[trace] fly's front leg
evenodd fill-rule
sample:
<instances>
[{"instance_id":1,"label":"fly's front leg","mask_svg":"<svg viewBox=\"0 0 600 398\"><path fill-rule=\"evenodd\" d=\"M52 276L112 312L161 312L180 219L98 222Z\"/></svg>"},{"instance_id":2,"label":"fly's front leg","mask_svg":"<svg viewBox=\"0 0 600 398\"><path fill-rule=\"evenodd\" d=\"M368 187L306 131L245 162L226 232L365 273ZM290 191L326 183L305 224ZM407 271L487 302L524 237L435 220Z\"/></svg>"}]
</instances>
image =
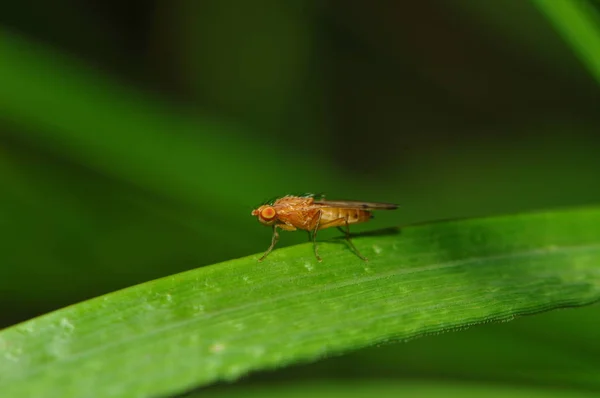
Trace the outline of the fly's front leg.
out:
<instances>
[{"instance_id":1,"label":"fly's front leg","mask_svg":"<svg viewBox=\"0 0 600 398\"><path fill-rule=\"evenodd\" d=\"M314 248L314 252L315 256L319 262L322 262L322 260L318 253L318 249L316 240L316 236L319 229L322 213L320 209L317 214L315 215L316 219L315 225L311 232L310 230L309 232L309 236L313 237L312 238Z\"/></svg>"},{"instance_id":2,"label":"fly's front leg","mask_svg":"<svg viewBox=\"0 0 600 398\"><path fill-rule=\"evenodd\" d=\"M262 262L273 249L277 242L279 238L279 234L277 230L277 226L275 223L273 226L273 230L272 241L270 246L260 259L257 261Z\"/></svg>"},{"instance_id":3,"label":"fly's front leg","mask_svg":"<svg viewBox=\"0 0 600 398\"><path fill-rule=\"evenodd\" d=\"M351 240L350 235L348 219L347 217L344 218L345 224L345 230L340 227L338 227L339 230L344 233L347 241L351 247L357 255L360 258L364 261L368 261L368 258L362 256Z\"/></svg>"}]
</instances>

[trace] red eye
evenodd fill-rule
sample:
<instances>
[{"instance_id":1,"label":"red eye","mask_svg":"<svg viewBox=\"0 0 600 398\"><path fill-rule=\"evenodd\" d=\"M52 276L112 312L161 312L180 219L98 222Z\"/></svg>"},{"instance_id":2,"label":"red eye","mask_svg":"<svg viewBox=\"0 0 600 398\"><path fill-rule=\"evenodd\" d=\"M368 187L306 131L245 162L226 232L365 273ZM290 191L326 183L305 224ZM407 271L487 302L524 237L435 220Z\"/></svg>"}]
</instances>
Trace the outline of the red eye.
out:
<instances>
[{"instance_id":1,"label":"red eye","mask_svg":"<svg viewBox=\"0 0 600 398\"><path fill-rule=\"evenodd\" d=\"M268 221L272 220L276 215L274 208L270 207L266 207L262 209L260 213L260 217L265 220Z\"/></svg>"}]
</instances>

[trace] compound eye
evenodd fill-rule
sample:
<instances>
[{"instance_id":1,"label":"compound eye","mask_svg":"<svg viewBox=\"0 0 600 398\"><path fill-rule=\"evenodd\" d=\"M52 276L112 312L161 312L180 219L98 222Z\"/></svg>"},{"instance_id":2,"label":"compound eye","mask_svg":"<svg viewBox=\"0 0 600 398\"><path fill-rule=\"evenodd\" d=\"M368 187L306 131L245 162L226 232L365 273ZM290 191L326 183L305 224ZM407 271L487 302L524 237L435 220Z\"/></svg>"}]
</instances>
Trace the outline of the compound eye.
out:
<instances>
[{"instance_id":1,"label":"compound eye","mask_svg":"<svg viewBox=\"0 0 600 398\"><path fill-rule=\"evenodd\" d=\"M267 206L261 210L260 215L261 218L267 221L270 221L274 219L276 215L276 212L273 207Z\"/></svg>"}]
</instances>

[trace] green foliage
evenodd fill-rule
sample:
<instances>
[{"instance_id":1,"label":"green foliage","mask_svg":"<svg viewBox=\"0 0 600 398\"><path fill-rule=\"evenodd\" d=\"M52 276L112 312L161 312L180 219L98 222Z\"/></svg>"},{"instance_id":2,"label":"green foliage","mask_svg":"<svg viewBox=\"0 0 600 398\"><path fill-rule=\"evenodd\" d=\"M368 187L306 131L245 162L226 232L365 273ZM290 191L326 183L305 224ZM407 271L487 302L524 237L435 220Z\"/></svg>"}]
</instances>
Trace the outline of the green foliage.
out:
<instances>
[{"instance_id":1,"label":"green foliage","mask_svg":"<svg viewBox=\"0 0 600 398\"><path fill-rule=\"evenodd\" d=\"M267 398L276 397L300 398L305 396L329 398L366 398L374 396L385 398L405 397L434 398L438 397L475 398L483 397L490 398L589 398L597 396L593 393L581 391L564 391L547 388L541 389L535 389L519 386L501 386L492 384L476 383L472 385L462 385L454 383L442 382L433 385L429 382L418 382L404 383L387 380L379 380L375 382L341 382L333 380L293 385L247 388L246 395L242 394L241 389L219 391L208 394L202 392L186 396L186 398L200 398L208 395L215 398L230 398L248 396L258 396Z\"/></svg>"},{"instance_id":2,"label":"green foliage","mask_svg":"<svg viewBox=\"0 0 600 398\"><path fill-rule=\"evenodd\" d=\"M49 5L7 2L0 12L0 328L34 318L0 332L0 397L30 393L41 396L149 395L203 386L202 394L348 395L402 394L412 396L518 394L517 384L529 396L556 393L555 386L572 396L598 393L600 306L548 312L510 322L488 322L596 301L598 286L598 208L599 199L599 10L597 1L533 0L426 2L299 2L226 0L142 2L129 9L116 0L87 5L58 0ZM284 246L306 241L305 234L283 233L277 250L259 265L251 254L267 248L271 234L249 212L265 198L297 192L325 192L328 198L400 203L401 208L351 229L359 234L354 243L372 261L361 262L334 231L321 231L323 264L315 262L310 245ZM248 372L253 376L230 385L213 384ZM484 323L459 333L437 333ZM424 223L396 230L383 227ZM431 220L471 218L434 224ZM289 381L273 389L272 381ZM66 307L38 319L34 316Z\"/></svg>"},{"instance_id":3,"label":"green foliage","mask_svg":"<svg viewBox=\"0 0 600 398\"><path fill-rule=\"evenodd\" d=\"M533 2L548 18L551 23L553 23L557 30L577 55L581 61L587 68L592 76L600 83L600 12L596 10L592 2L584 1L558 0L533 0Z\"/></svg>"},{"instance_id":4,"label":"green foliage","mask_svg":"<svg viewBox=\"0 0 600 398\"><path fill-rule=\"evenodd\" d=\"M59 396L63 397L106 396L154 396L178 392L223 380L232 380L250 371L275 368L297 362L310 361L380 343L403 340L491 321L500 321L555 308L588 304L600 300L600 207L575 210L443 222L365 234L355 239L356 246L372 260L363 263L341 241L322 242L323 263L316 263L308 243L276 251L263 263L257 263L255 256L230 261L141 284L51 313L0 332L2 391L12 396Z\"/></svg>"}]
</instances>

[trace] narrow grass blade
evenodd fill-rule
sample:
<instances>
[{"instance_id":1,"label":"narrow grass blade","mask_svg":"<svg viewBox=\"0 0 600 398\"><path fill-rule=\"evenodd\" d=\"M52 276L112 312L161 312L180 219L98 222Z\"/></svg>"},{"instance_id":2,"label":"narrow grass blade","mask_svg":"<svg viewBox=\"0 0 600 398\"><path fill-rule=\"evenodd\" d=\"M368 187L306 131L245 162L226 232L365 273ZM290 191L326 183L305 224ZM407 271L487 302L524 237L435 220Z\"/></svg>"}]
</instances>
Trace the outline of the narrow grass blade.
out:
<instances>
[{"instance_id":1,"label":"narrow grass blade","mask_svg":"<svg viewBox=\"0 0 600 398\"><path fill-rule=\"evenodd\" d=\"M367 398L375 396L379 398L395 398L399 397L414 398L433 398L437 397L452 398L588 398L598 397L596 393L572 390L559 390L547 388L536 388L517 386L477 383L438 382L434 384L430 381L414 382L403 380L399 381L381 380L334 380L315 383L283 383L274 385L244 386L245 388L226 388L208 393L201 391L185 398L234 398L251 396L265 398L302 398L306 397L317 398Z\"/></svg>"},{"instance_id":2,"label":"narrow grass blade","mask_svg":"<svg viewBox=\"0 0 600 398\"><path fill-rule=\"evenodd\" d=\"M562 307L585 305L600 300L600 208L585 208L560 211L442 222L364 234L353 240L360 251L371 259L367 264L356 257L342 240L321 243L322 264L315 261L310 244L305 244L274 251L263 264L256 261L258 255L217 264L135 286L51 313L0 332L0 390L7 396L107 397L112 396L144 397L179 392L222 380L233 379L254 370L277 367L346 352L374 344L405 340L428 334Z\"/></svg>"},{"instance_id":3,"label":"narrow grass blade","mask_svg":"<svg viewBox=\"0 0 600 398\"><path fill-rule=\"evenodd\" d=\"M599 84L600 82L600 16L593 6L585 0L532 0L535 5L544 13L560 34L577 55L581 61Z\"/></svg>"}]
</instances>

